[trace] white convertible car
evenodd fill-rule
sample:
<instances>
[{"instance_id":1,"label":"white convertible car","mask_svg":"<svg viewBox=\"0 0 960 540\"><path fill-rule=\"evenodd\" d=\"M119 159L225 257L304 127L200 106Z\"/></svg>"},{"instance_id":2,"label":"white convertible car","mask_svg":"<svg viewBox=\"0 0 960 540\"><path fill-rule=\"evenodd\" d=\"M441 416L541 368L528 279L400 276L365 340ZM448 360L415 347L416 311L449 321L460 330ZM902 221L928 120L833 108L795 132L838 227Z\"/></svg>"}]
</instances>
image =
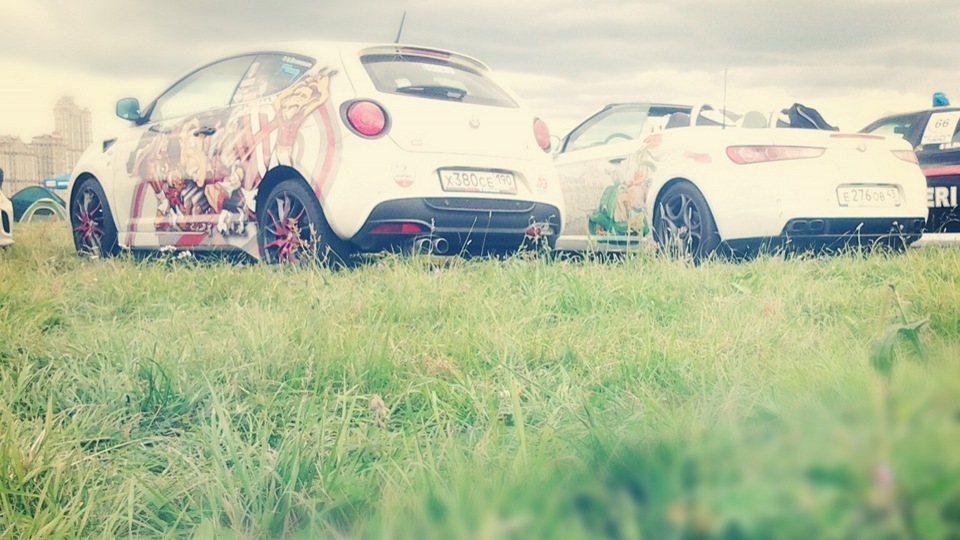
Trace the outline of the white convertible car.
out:
<instances>
[{"instance_id":1,"label":"white convertible car","mask_svg":"<svg viewBox=\"0 0 960 540\"><path fill-rule=\"evenodd\" d=\"M654 242L661 247L674 246L696 260L716 251L738 255L779 247L832 247L853 244L869 246L879 242L904 246L919 238L926 219L926 183L911 146L906 141L875 135L842 133L821 129L790 129L776 126L780 115L755 111L740 115L710 107L641 103L609 105L587 119L562 140L555 162L565 194L565 227L556 247L563 250L626 250Z\"/></svg>"},{"instance_id":2,"label":"white convertible car","mask_svg":"<svg viewBox=\"0 0 960 540\"><path fill-rule=\"evenodd\" d=\"M545 124L521 104L480 61L455 52L407 45L304 42L277 45L220 59L187 74L145 107L131 97L118 101L117 115L132 122L126 133L88 149L71 176L69 209L77 250L112 254L121 246L136 249L242 250L269 262L293 262L315 256L330 260L347 259L353 252L413 248L438 253L512 251L531 240L553 244L560 230L562 196L550 155L550 136Z\"/></svg>"}]
</instances>

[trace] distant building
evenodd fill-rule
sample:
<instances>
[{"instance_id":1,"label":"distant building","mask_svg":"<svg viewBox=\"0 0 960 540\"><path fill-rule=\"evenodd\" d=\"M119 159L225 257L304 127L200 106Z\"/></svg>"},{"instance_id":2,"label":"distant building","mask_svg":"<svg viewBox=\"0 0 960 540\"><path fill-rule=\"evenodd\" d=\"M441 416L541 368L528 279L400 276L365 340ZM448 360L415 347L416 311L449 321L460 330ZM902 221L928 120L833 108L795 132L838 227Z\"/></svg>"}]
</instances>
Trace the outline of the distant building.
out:
<instances>
[{"instance_id":1,"label":"distant building","mask_svg":"<svg viewBox=\"0 0 960 540\"><path fill-rule=\"evenodd\" d=\"M0 136L0 166L5 172L4 192L10 195L30 185L40 185L45 178L61 175L70 172L79 160L82 153L92 141L92 124L90 110L77 106L72 97L62 97L54 107L55 131L51 134L40 135L33 138L30 143L24 143L18 136Z\"/></svg>"},{"instance_id":2,"label":"distant building","mask_svg":"<svg viewBox=\"0 0 960 540\"><path fill-rule=\"evenodd\" d=\"M28 186L37 184L40 180L38 155L35 149L25 144L18 136L0 136L0 169L4 170L5 176L3 190L9 196Z\"/></svg>"},{"instance_id":3,"label":"distant building","mask_svg":"<svg viewBox=\"0 0 960 540\"><path fill-rule=\"evenodd\" d=\"M39 180L62 174L72 168L71 164L77 161L70 161L69 152L65 141L58 130L52 134L34 137L29 146L35 150L38 160L38 164Z\"/></svg>"},{"instance_id":4,"label":"distant building","mask_svg":"<svg viewBox=\"0 0 960 540\"><path fill-rule=\"evenodd\" d=\"M54 109L55 119L55 133L61 136L65 144L67 170L58 171L54 174L61 174L70 170L78 162L81 155L92 142L92 125L91 114L88 109L80 109L74 102L72 97L62 97L57 103Z\"/></svg>"}]
</instances>

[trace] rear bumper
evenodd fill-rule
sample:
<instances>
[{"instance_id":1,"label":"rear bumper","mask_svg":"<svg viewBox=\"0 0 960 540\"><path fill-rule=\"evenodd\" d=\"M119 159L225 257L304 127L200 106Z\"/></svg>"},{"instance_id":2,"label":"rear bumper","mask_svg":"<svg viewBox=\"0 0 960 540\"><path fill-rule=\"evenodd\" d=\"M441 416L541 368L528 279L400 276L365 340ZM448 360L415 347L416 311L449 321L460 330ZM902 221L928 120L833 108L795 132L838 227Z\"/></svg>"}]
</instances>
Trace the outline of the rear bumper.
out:
<instances>
[{"instance_id":1,"label":"rear bumper","mask_svg":"<svg viewBox=\"0 0 960 540\"><path fill-rule=\"evenodd\" d=\"M960 233L924 233L922 237L911 245L914 247L937 246L960 246Z\"/></svg>"},{"instance_id":2,"label":"rear bumper","mask_svg":"<svg viewBox=\"0 0 960 540\"><path fill-rule=\"evenodd\" d=\"M358 233L350 239L360 250L369 252L390 249L409 249L420 239L443 239L442 248L437 252L478 254L516 250L528 244L544 241L553 246L560 229L560 210L555 206L529 201L498 199L441 197L392 200L381 203L375 207ZM378 226L398 223L418 224L423 232L416 234L374 233ZM531 226L541 231L539 235L530 235Z\"/></svg>"},{"instance_id":3,"label":"rear bumper","mask_svg":"<svg viewBox=\"0 0 960 540\"><path fill-rule=\"evenodd\" d=\"M924 171L927 175L927 203L929 210L926 230L930 233L960 233L960 180L960 167L941 167L943 168L928 169Z\"/></svg>"},{"instance_id":4,"label":"rear bumper","mask_svg":"<svg viewBox=\"0 0 960 540\"><path fill-rule=\"evenodd\" d=\"M923 218L894 219L890 218L799 218L788 221L779 235L774 237L749 238L732 240L724 242L725 248L735 255L750 255L761 251L785 249L790 251L813 250L828 250L855 247L869 248L878 246L904 247L917 241L920 237L926 222Z\"/></svg>"},{"instance_id":5,"label":"rear bumper","mask_svg":"<svg viewBox=\"0 0 960 540\"><path fill-rule=\"evenodd\" d=\"M960 207L955 206L951 207L944 207L930 208L927 223L927 231L931 233L960 233Z\"/></svg>"}]
</instances>

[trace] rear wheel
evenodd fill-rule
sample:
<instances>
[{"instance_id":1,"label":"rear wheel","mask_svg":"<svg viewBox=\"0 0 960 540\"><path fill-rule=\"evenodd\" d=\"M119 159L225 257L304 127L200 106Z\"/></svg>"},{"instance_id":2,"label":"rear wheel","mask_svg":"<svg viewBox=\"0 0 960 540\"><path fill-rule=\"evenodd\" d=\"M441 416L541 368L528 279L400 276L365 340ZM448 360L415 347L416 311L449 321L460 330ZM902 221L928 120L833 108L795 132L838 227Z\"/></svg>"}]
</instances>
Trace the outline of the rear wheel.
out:
<instances>
[{"instance_id":1,"label":"rear wheel","mask_svg":"<svg viewBox=\"0 0 960 540\"><path fill-rule=\"evenodd\" d=\"M116 227L103 190L97 180L91 177L86 179L80 184L72 201L70 215L75 247L78 253L100 256L115 256L119 250Z\"/></svg>"},{"instance_id":2,"label":"rear wheel","mask_svg":"<svg viewBox=\"0 0 960 540\"><path fill-rule=\"evenodd\" d=\"M687 182L680 182L669 187L663 194L655 210L654 222L656 243L663 250L675 256L690 258L695 262L699 262L718 248L720 239L713 216L705 199L696 187Z\"/></svg>"},{"instance_id":3,"label":"rear wheel","mask_svg":"<svg viewBox=\"0 0 960 540\"><path fill-rule=\"evenodd\" d=\"M339 267L347 266L353 251L348 244L335 235L328 223L316 197L303 182L297 179L289 179L280 182L268 193L262 206L257 204L258 240L262 260L272 264L298 264L313 262Z\"/></svg>"}]
</instances>

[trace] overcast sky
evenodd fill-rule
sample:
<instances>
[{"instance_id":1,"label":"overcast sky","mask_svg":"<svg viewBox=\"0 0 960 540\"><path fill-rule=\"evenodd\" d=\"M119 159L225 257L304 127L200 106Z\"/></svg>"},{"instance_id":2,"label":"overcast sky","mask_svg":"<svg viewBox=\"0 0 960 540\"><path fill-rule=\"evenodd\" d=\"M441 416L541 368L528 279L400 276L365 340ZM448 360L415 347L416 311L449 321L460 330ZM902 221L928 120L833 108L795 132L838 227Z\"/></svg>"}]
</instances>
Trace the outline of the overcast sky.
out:
<instances>
[{"instance_id":1,"label":"overcast sky","mask_svg":"<svg viewBox=\"0 0 960 540\"><path fill-rule=\"evenodd\" d=\"M960 0L671 0L648 2L605 0L490 0L467 2L432 0L294 0L277 2L237 0L0 0L0 134L29 138L53 131L53 106L61 95L69 95L93 113L94 138L106 137L127 125L112 115L117 98L132 96L147 102L190 67L229 51L252 48L263 42L309 39L393 42L403 11L408 12L401 41L461 51L488 63L560 136L605 103L623 101L698 102L723 103L725 71L727 104L733 110L784 108L796 101L818 109L830 123L854 132L883 114L929 107L933 91L942 91L960 104Z\"/></svg>"}]
</instances>

